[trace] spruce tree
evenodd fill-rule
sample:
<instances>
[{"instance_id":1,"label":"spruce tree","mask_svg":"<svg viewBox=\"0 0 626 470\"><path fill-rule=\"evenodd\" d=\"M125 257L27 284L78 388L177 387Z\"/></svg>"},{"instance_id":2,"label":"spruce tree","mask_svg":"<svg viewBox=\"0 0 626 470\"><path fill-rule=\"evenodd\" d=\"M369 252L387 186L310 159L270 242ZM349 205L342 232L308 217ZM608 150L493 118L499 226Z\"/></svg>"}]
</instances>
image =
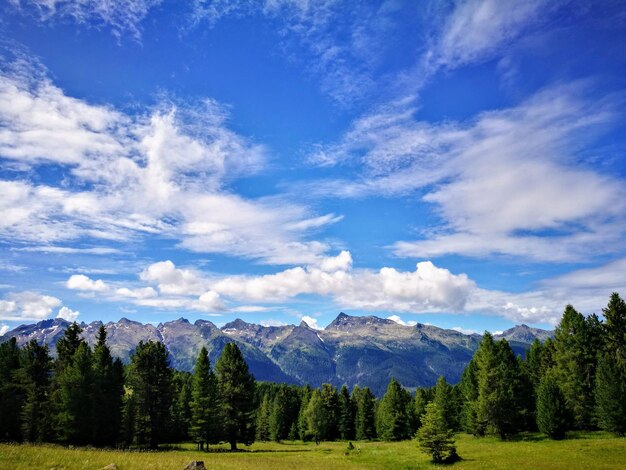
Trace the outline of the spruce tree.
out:
<instances>
[{"instance_id":1,"label":"spruce tree","mask_svg":"<svg viewBox=\"0 0 626 470\"><path fill-rule=\"evenodd\" d=\"M278 442L286 438L289 432L290 425L289 416L289 400L287 392L287 388L285 385L281 385L273 400L270 408L269 423L270 438L274 441Z\"/></svg>"},{"instance_id":2,"label":"spruce tree","mask_svg":"<svg viewBox=\"0 0 626 470\"><path fill-rule=\"evenodd\" d=\"M56 342L57 360L56 362L58 371L69 365L80 344L84 343L84 339L80 336L82 332L82 328L74 321L65 331L63 336Z\"/></svg>"},{"instance_id":3,"label":"spruce tree","mask_svg":"<svg viewBox=\"0 0 626 470\"><path fill-rule=\"evenodd\" d=\"M370 440L376 438L376 434L375 407L376 401L375 397L369 388L365 387L361 389L355 388L353 391L353 398L356 404L355 431L357 441L358 440Z\"/></svg>"},{"instance_id":4,"label":"spruce tree","mask_svg":"<svg viewBox=\"0 0 626 470\"><path fill-rule=\"evenodd\" d=\"M310 434L317 445L328 433L329 425L329 417L325 409L321 393L319 389L314 389L307 405L306 411L307 433Z\"/></svg>"},{"instance_id":5,"label":"spruce tree","mask_svg":"<svg viewBox=\"0 0 626 470\"><path fill-rule=\"evenodd\" d=\"M433 401L441 411L445 421L451 429L455 430L457 425L457 411L455 407L455 399L453 395L453 387L449 385L443 376L440 376L436 383Z\"/></svg>"},{"instance_id":6,"label":"spruce tree","mask_svg":"<svg viewBox=\"0 0 626 470\"><path fill-rule=\"evenodd\" d=\"M339 406L339 397L336 388L329 384L322 384L320 392L321 398L323 405L324 412L326 416L327 424L326 430L322 436L322 440L326 440L331 441L337 439L339 431L338 430Z\"/></svg>"},{"instance_id":7,"label":"spruce tree","mask_svg":"<svg viewBox=\"0 0 626 470\"><path fill-rule=\"evenodd\" d=\"M410 401L410 397L396 379L392 378L388 385L387 390L380 403L376 415L376 429L378 437L384 440L395 441L405 439L409 437L409 425L408 408Z\"/></svg>"},{"instance_id":8,"label":"spruce tree","mask_svg":"<svg viewBox=\"0 0 626 470\"><path fill-rule=\"evenodd\" d=\"M237 443L241 442L249 446L254 440L255 435L254 422L254 415L256 407L255 398L255 379L250 373L241 352L235 343L227 343L216 363L215 369L218 381L218 393L220 405L224 440L230 444L232 452L237 450Z\"/></svg>"},{"instance_id":9,"label":"spruce tree","mask_svg":"<svg viewBox=\"0 0 626 470\"><path fill-rule=\"evenodd\" d=\"M300 407L297 420L298 436L302 441L310 440L311 437L308 431L308 427L307 414L308 405L312 392L310 385L307 384L301 391L300 402Z\"/></svg>"},{"instance_id":10,"label":"spruce tree","mask_svg":"<svg viewBox=\"0 0 626 470\"><path fill-rule=\"evenodd\" d=\"M190 433L193 440L202 448L212 443L219 442L221 431L220 414L218 398L217 380L210 366L210 362L207 349L203 346L201 349L196 362L192 379L190 408L191 418Z\"/></svg>"},{"instance_id":11,"label":"spruce tree","mask_svg":"<svg viewBox=\"0 0 626 470\"><path fill-rule=\"evenodd\" d=\"M446 422L443 410L435 403L431 402L426 407L426 412L422 420L423 423L417 433L417 439L421 450L431 456L433 463L451 463L459 459L453 439L454 434L448 423Z\"/></svg>"},{"instance_id":12,"label":"spruce tree","mask_svg":"<svg viewBox=\"0 0 626 470\"><path fill-rule=\"evenodd\" d=\"M458 387L461 399L460 426L464 431L471 434L478 435L477 418L476 412L478 396L478 369L476 356L475 354L464 370Z\"/></svg>"},{"instance_id":13,"label":"spruce tree","mask_svg":"<svg viewBox=\"0 0 626 470\"><path fill-rule=\"evenodd\" d=\"M124 392L124 385L123 366L119 359L113 359L106 341L107 335L105 327L101 325L98 331L97 342L94 348L93 357L93 400L92 404L93 416L93 444L97 446L111 446L115 445L119 437L122 418L122 399Z\"/></svg>"},{"instance_id":14,"label":"spruce tree","mask_svg":"<svg viewBox=\"0 0 626 470\"><path fill-rule=\"evenodd\" d=\"M92 354L90 348L85 342L81 342L73 355L67 358L66 366L58 373L57 380L60 412L58 416L59 436L62 441L70 444L85 445L91 441L93 425L93 383Z\"/></svg>"},{"instance_id":15,"label":"spruce tree","mask_svg":"<svg viewBox=\"0 0 626 470\"><path fill-rule=\"evenodd\" d=\"M32 442L50 442L53 437L53 417L51 411L50 395L51 391L50 381L52 364L47 345L41 346L35 340L31 340L21 351L20 358L20 368L18 372L18 380L25 393L24 403L21 412L21 428L23 439Z\"/></svg>"},{"instance_id":16,"label":"spruce tree","mask_svg":"<svg viewBox=\"0 0 626 470\"><path fill-rule=\"evenodd\" d=\"M605 340L606 350L610 352L616 363L619 368L626 376L626 302L620 297L618 293L613 293L606 308L602 310L605 320L603 327L603 331Z\"/></svg>"},{"instance_id":17,"label":"spruce tree","mask_svg":"<svg viewBox=\"0 0 626 470\"><path fill-rule=\"evenodd\" d=\"M564 396L560 389L557 381L552 373L547 373L541 380L537 392L537 412L536 416L538 429L552 439L563 439L569 426L569 413Z\"/></svg>"},{"instance_id":18,"label":"spruce tree","mask_svg":"<svg viewBox=\"0 0 626 470\"><path fill-rule=\"evenodd\" d=\"M588 429L592 423L594 404L593 391L595 379L595 371L599 341L595 319L587 320L569 304L565 309L562 319L556 329L554 342L555 350L554 358L556 363L555 372L573 419L574 426L578 429Z\"/></svg>"},{"instance_id":19,"label":"spruce tree","mask_svg":"<svg viewBox=\"0 0 626 470\"><path fill-rule=\"evenodd\" d=\"M20 366L20 352L15 338L12 338L7 341L0 344L0 440L5 441L21 441L21 432L20 411L22 407L24 399L24 392L17 382L17 376Z\"/></svg>"},{"instance_id":20,"label":"spruce tree","mask_svg":"<svg viewBox=\"0 0 626 470\"><path fill-rule=\"evenodd\" d=\"M596 404L596 415L598 423L601 429L614 433L619 436L624 436L626 433L626 378L621 369L620 365L612 354L606 352L600 356L596 378L595 396Z\"/></svg>"},{"instance_id":21,"label":"spruce tree","mask_svg":"<svg viewBox=\"0 0 626 470\"><path fill-rule=\"evenodd\" d=\"M269 396L269 393L265 393L261 402L261 404L257 412L256 431L256 440L259 441L265 442L270 440L270 430L269 423L271 408L272 403Z\"/></svg>"},{"instance_id":22,"label":"spruce tree","mask_svg":"<svg viewBox=\"0 0 626 470\"><path fill-rule=\"evenodd\" d=\"M167 438L168 434L167 424L171 422L172 388L172 371L169 366L168 353L163 343L150 341L146 342L140 341L131 358L129 374L129 386L132 390L132 407L134 411L133 428L133 443L140 447L149 447L154 449Z\"/></svg>"},{"instance_id":23,"label":"spruce tree","mask_svg":"<svg viewBox=\"0 0 626 470\"><path fill-rule=\"evenodd\" d=\"M355 406L346 385L343 385L339 393L339 432L341 440L353 440L355 437Z\"/></svg>"}]
</instances>

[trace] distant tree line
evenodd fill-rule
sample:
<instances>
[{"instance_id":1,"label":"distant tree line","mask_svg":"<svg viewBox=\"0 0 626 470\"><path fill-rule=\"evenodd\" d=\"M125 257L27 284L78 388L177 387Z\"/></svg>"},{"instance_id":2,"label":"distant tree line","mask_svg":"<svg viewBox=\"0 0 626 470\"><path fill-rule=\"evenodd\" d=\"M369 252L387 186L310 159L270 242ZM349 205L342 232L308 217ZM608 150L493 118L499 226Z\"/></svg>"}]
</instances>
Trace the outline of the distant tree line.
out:
<instances>
[{"instance_id":1,"label":"distant tree line","mask_svg":"<svg viewBox=\"0 0 626 470\"><path fill-rule=\"evenodd\" d=\"M505 440L522 431L539 431L557 440L571 430L606 430L622 436L626 433L626 304L615 292L603 312L603 322L595 314L585 317L568 304L552 339L533 342L525 358L516 356L506 340L495 341L490 333L485 333L459 384L451 385L441 376L433 388L418 388L413 394L392 378L382 399L377 399L368 387L339 388L324 383L320 388L270 383L256 383L237 345L229 342L212 368L205 347L201 349L193 373L174 371L169 365L167 349L161 342L139 342L127 366L111 356L104 327L100 328L93 350L81 337L81 328L74 322L56 344L56 360L51 358L47 347L32 341L19 349L14 338L0 345L0 440L54 442L77 445L155 447L164 442L194 441L200 449L225 441L236 451L238 443L248 444L257 441L307 440L317 442L329 440L401 440L419 436L421 446L431 452L436 462L457 456L451 441L453 433L463 431L477 436L496 435Z\"/></svg>"}]
</instances>

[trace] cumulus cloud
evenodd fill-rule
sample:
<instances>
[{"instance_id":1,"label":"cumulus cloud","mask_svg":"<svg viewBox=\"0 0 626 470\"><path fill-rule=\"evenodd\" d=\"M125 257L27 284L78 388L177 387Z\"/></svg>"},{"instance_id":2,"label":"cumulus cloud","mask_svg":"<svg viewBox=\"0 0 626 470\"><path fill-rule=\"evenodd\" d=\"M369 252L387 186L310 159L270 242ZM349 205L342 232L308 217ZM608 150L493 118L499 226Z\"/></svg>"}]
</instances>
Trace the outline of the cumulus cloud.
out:
<instances>
[{"instance_id":1,"label":"cumulus cloud","mask_svg":"<svg viewBox=\"0 0 626 470\"><path fill-rule=\"evenodd\" d=\"M211 99L200 99L191 104L165 97L159 106L131 115L122 113L112 107L92 104L68 96L32 65L4 66L5 70L0 75L0 154L16 171L29 171L43 164L56 164L68 171L63 180L46 184L34 183L25 178L0 181L0 210L4 214L0 224L0 237L32 244L30 250L62 253L111 254L116 246L79 248L58 246L57 242L83 241L116 243L156 234L178 240L181 247L197 252L218 253L255 259L276 264L313 262L329 249L326 243L308 240L309 233L342 219L334 214L315 214L306 207L277 196L248 200L227 190L226 183L238 177L259 172L267 158L267 149L228 129L228 110Z\"/></svg>"},{"instance_id":2,"label":"cumulus cloud","mask_svg":"<svg viewBox=\"0 0 626 470\"><path fill-rule=\"evenodd\" d=\"M56 318L60 318L72 322L76 320L80 313L77 311L72 310L69 308L64 306L60 308Z\"/></svg>"},{"instance_id":3,"label":"cumulus cloud","mask_svg":"<svg viewBox=\"0 0 626 470\"><path fill-rule=\"evenodd\" d=\"M41 320L49 317L54 309L62 304L61 300L53 296L43 295L36 292L28 291L12 293L7 294L3 299L0 299L0 319L13 321L30 320Z\"/></svg>"},{"instance_id":4,"label":"cumulus cloud","mask_svg":"<svg viewBox=\"0 0 626 470\"><path fill-rule=\"evenodd\" d=\"M414 326L418 323L415 321L409 321L407 322L403 321L401 317L397 315L392 315L387 317L388 320L391 320L401 325L406 326Z\"/></svg>"},{"instance_id":5,"label":"cumulus cloud","mask_svg":"<svg viewBox=\"0 0 626 470\"><path fill-rule=\"evenodd\" d=\"M199 275L190 270L177 268L171 260L158 262L151 265L140 274L140 279L147 282L157 284L159 291L163 294L186 295L195 294L201 295L206 289L206 281L202 280Z\"/></svg>"},{"instance_id":6,"label":"cumulus cloud","mask_svg":"<svg viewBox=\"0 0 626 470\"><path fill-rule=\"evenodd\" d=\"M7 325L2 324L1 326L0 324L0 336L2 336L7 333L10 329L11 328Z\"/></svg>"},{"instance_id":7,"label":"cumulus cloud","mask_svg":"<svg viewBox=\"0 0 626 470\"><path fill-rule=\"evenodd\" d=\"M131 289L124 287L116 289L115 291L118 296L137 299L143 299L157 297L158 293L151 287Z\"/></svg>"},{"instance_id":8,"label":"cumulus cloud","mask_svg":"<svg viewBox=\"0 0 626 470\"><path fill-rule=\"evenodd\" d=\"M457 326L450 328L453 330L461 333L467 335L479 334L479 332L475 330L471 329L467 329L459 326Z\"/></svg>"},{"instance_id":9,"label":"cumulus cloud","mask_svg":"<svg viewBox=\"0 0 626 470\"><path fill-rule=\"evenodd\" d=\"M305 315L300 319L304 322L311 328L317 330L322 330L323 328L318 325L318 321L317 319L310 316Z\"/></svg>"},{"instance_id":10,"label":"cumulus cloud","mask_svg":"<svg viewBox=\"0 0 626 470\"><path fill-rule=\"evenodd\" d=\"M66 287L69 289L75 290L97 292L101 292L108 291L109 287L104 281L100 280L94 280L85 275L81 274L73 274L66 282Z\"/></svg>"}]
</instances>

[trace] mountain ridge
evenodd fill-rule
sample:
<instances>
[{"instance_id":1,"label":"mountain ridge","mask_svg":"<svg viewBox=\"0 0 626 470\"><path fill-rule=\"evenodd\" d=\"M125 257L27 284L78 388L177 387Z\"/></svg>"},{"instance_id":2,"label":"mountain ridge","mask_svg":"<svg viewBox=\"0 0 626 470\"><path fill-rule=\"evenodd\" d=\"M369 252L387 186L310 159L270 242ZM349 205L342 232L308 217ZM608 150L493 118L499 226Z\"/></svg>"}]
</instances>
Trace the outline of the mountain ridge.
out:
<instances>
[{"instance_id":1,"label":"mountain ridge","mask_svg":"<svg viewBox=\"0 0 626 470\"><path fill-rule=\"evenodd\" d=\"M122 318L118 321L105 323L112 354L127 362L138 342L151 340L163 342L168 348L172 367L188 371L192 370L200 348L206 346L213 365L227 342L234 342L240 347L254 376L260 380L318 386L322 383L353 386L369 386L378 396L383 393L390 378L394 377L409 388L433 385L440 374L453 383L457 382L479 343L481 336L419 323L409 326L375 316L352 316L341 312L325 329L313 329L303 321L298 325L265 326L247 322L238 318L219 327L207 320L200 319L192 323L184 317L155 325ZM71 322L61 319L47 319L34 324L20 325L0 338L0 343L14 336L20 346L33 339L49 346L53 354L56 343ZM497 339L507 338L516 354L523 354L535 338L543 341L552 335L550 331L519 325L493 336ZM90 345L95 344L97 331L102 322L95 321L88 324L81 322L82 335Z\"/></svg>"}]
</instances>

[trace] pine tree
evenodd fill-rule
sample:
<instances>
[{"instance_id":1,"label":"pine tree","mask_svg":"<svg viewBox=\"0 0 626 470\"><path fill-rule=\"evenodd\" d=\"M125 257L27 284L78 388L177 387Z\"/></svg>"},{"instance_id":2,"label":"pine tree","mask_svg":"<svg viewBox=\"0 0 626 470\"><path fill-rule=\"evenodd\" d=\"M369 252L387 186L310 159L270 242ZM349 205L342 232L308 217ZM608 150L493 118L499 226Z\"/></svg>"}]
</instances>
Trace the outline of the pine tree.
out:
<instances>
[{"instance_id":1,"label":"pine tree","mask_svg":"<svg viewBox=\"0 0 626 470\"><path fill-rule=\"evenodd\" d=\"M354 428L355 422L355 406L346 385L343 385L339 393L339 432L341 440L353 440L355 437L355 432Z\"/></svg>"},{"instance_id":2,"label":"pine tree","mask_svg":"<svg viewBox=\"0 0 626 470\"><path fill-rule=\"evenodd\" d=\"M307 384L301 391L300 402L300 407L297 420L298 434L299 438L303 441L310 440L311 436L308 432L308 428L307 413L308 405L312 392L310 385Z\"/></svg>"},{"instance_id":3,"label":"pine tree","mask_svg":"<svg viewBox=\"0 0 626 470\"><path fill-rule=\"evenodd\" d=\"M174 442L181 442L189 440L190 436L191 416L191 403L192 399L191 388L191 380L192 376L186 372L176 371L174 375L174 380L177 384L177 394L173 408L173 417L174 421L172 437Z\"/></svg>"},{"instance_id":4,"label":"pine tree","mask_svg":"<svg viewBox=\"0 0 626 470\"><path fill-rule=\"evenodd\" d=\"M93 444L97 446L114 446L119 436L122 418L122 399L124 392L124 385L123 366L119 359L113 360L109 348L106 343L106 330L102 324L98 331L97 342L94 348L93 357L93 400L92 404L93 416Z\"/></svg>"},{"instance_id":5,"label":"pine tree","mask_svg":"<svg viewBox=\"0 0 626 470\"><path fill-rule=\"evenodd\" d=\"M560 389L558 383L553 374L549 373L544 376L541 380L537 392L537 425L540 431L548 436L552 439L563 439L569 426L569 412L563 394Z\"/></svg>"},{"instance_id":6,"label":"pine tree","mask_svg":"<svg viewBox=\"0 0 626 470\"><path fill-rule=\"evenodd\" d=\"M471 434L478 435L477 419L476 412L478 396L478 383L477 379L478 375L477 356L475 355L470 361L464 370L459 385L459 391L461 399L460 426L464 431Z\"/></svg>"},{"instance_id":7,"label":"pine tree","mask_svg":"<svg viewBox=\"0 0 626 470\"><path fill-rule=\"evenodd\" d=\"M67 356L66 366L58 373L57 382L59 389L59 400L60 413L58 417L59 434L61 441L72 444L84 445L90 442L92 436L93 410L93 385L92 354L88 345L81 341L73 356Z\"/></svg>"},{"instance_id":8,"label":"pine tree","mask_svg":"<svg viewBox=\"0 0 626 470\"><path fill-rule=\"evenodd\" d=\"M218 393L221 410L221 414L223 425L224 438L230 445L232 451L237 450L237 443L241 442L249 446L254 440L255 433L254 424L254 413L256 408L255 399L255 379L250 373L241 352L235 343L227 343L217 362L215 368L218 381Z\"/></svg>"},{"instance_id":9,"label":"pine tree","mask_svg":"<svg viewBox=\"0 0 626 470\"><path fill-rule=\"evenodd\" d=\"M603 326L606 350L610 352L619 368L626 376L626 303L621 298L618 293L613 293L610 298L608 305L603 311L605 321Z\"/></svg>"},{"instance_id":10,"label":"pine tree","mask_svg":"<svg viewBox=\"0 0 626 470\"><path fill-rule=\"evenodd\" d=\"M290 425L288 413L289 413L289 400L287 394L287 389L285 385L281 385L273 400L270 408L269 423L270 438L274 441L278 442L287 437Z\"/></svg>"},{"instance_id":11,"label":"pine tree","mask_svg":"<svg viewBox=\"0 0 626 470\"><path fill-rule=\"evenodd\" d=\"M212 443L218 442L221 433L219 404L218 399L217 380L210 366L210 362L207 349L203 346L201 349L197 359L192 379L190 408L191 418L190 434L193 440L202 448Z\"/></svg>"},{"instance_id":12,"label":"pine tree","mask_svg":"<svg viewBox=\"0 0 626 470\"><path fill-rule=\"evenodd\" d=\"M319 389L314 389L307 405L306 411L307 433L311 435L316 444L318 444L328 432L329 424L329 417L326 412L322 398L321 393Z\"/></svg>"},{"instance_id":13,"label":"pine tree","mask_svg":"<svg viewBox=\"0 0 626 470\"><path fill-rule=\"evenodd\" d=\"M0 440L5 441L21 441L21 432L20 411L22 407L24 399L24 392L17 382L17 376L20 366L20 352L15 338L12 338L7 341L0 344Z\"/></svg>"},{"instance_id":14,"label":"pine tree","mask_svg":"<svg viewBox=\"0 0 626 470\"><path fill-rule=\"evenodd\" d=\"M355 388L352 393L356 406L355 428L356 440L370 440L376 438L375 411L375 407L376 399L371 391L367 386L361 389Z\"/></svg>"},{"instance_id":15,"label":"pine tree","mask_svg":"<svg viewBox=\"0 0 626 470\"><path fill-rule=\"evenodd\" d=\"M322 440L326 440L331 441L337 439L338 435L339 402L338 395L336 388L329 384L322 384L320 393L325 415L326 415L327 425L325 432L322 436Z\"/></svg>"},{"instance_id":16,"label":"pine tree","mask_svg":"<svg viewBox=\"0 0 626 470\"><path fill-rule=\"evenodd\" d=\"M392 378L388 385L387 390L380 403L376 415L376 429L378 437L384 440L393 441L405 439L409 437L409 425L408 408L410 401L410 396L402 387L396 379Z\"/></svg>"},{"instance_id":17,"label":"pine tree","mask_svg":"<svg viewBox=\"0 0 626 470\"><path fill-rule=\"evenodd\" d=\"M158 448L159 444L167 438L167 424L171 422L172 388L172 371L169 366L168 354L166 348L162 343L150 341L146 342L140 341L136 349L132 355L129 374L129 385L132 390L132 405L134 409L133 430L133 442L140 447Z\"/></svg>"},{"instance_id":18,"label":"pine tree","mask_svg":"<svg viewBox=\"0 0 626 470\"><path fill-rule=\"evenodd\" d=\"M447 382L443 376L440 376L436 383L433 401L436 404L443 414L444 420L451 429L455 430L457 425L457 411L455 407L455 398L453 395L453 389Z\"/></svg>"},{"instance_id":19,"label":"pine tree","mask_svg":"<svg viewBox=\"0 0 626 470\"><path fill-rule=\"evenodd\" d=\"M39 346L35 340L31 340L21 351L20 358L20 368L18 372L18 381L25 392L25 398L21 413L21 427L23 439L32 442L40 441L47 442L52 441L53 427L52 417L50 411L50 380L52 363L47 346Z\"/></svg>"},{"instance_id":20,"label":"pine tree","mask_svg":"<svg viewBox=\"0 0 626 470\"><path fill-rule=\"evenodd\" d=\"M84 339L80 337L82 330L76 322L73 322L65 331L63 337L58 340L56 344L57 358L57 368L61 370L69 365L80 344L84 343Z\"/></svg>"},{"instance_id":21,"label":"pine tree","mask_svg":"<svg viewBox=\"0 0 626 470\"><path fill-rule=\"evenodd\" d=\"M594 405L593 392L599 339L595 319L587 320L569 304L565 310L561 320L555 331L555 353L554 357L556 364L554 370L572 416L574 426L579 429L588 429L592 423Z\"/></svg>"},{"instance_id":22,"label":"pine tree","mask_svg":"<svg viewBox=\"0 0 626 470\"><path fill-rule=\"evenodd\" d=\"M256 432L256 440L259 441L265 442L270 440L270 434L269 421L271 409L271 404L269 393L265 393L262 398L261 405L257 411Z\"/></svg>"},{"instance_id":23,"label":"pine tree","mask_svg":"<svg viewBox=\"0 0 626 470\"><path fill-rule=\"evenodd\" d=\"M604 430L615 433L619 436L624 436L626 433L626 378L623 373L619 364L614 358L614 356L607 352L601 355L599 360L596 378L595 396L596 404L596 414L599 426Z\"/></svg>"},{"instance_id":24,"label":"pine tree","mask_svg":"<svg viewBox=\"0 0 626 470\"><path fill-rule=\"evenodd\" d=\"M432 402L426 406L426 412L422 420L423 424L418 431L417 438L421 450L431 456L433 463L450 463L459 459L453 439L454 433L447 423L442 409L436 403Z\"/></svg>"}]
</instances>

